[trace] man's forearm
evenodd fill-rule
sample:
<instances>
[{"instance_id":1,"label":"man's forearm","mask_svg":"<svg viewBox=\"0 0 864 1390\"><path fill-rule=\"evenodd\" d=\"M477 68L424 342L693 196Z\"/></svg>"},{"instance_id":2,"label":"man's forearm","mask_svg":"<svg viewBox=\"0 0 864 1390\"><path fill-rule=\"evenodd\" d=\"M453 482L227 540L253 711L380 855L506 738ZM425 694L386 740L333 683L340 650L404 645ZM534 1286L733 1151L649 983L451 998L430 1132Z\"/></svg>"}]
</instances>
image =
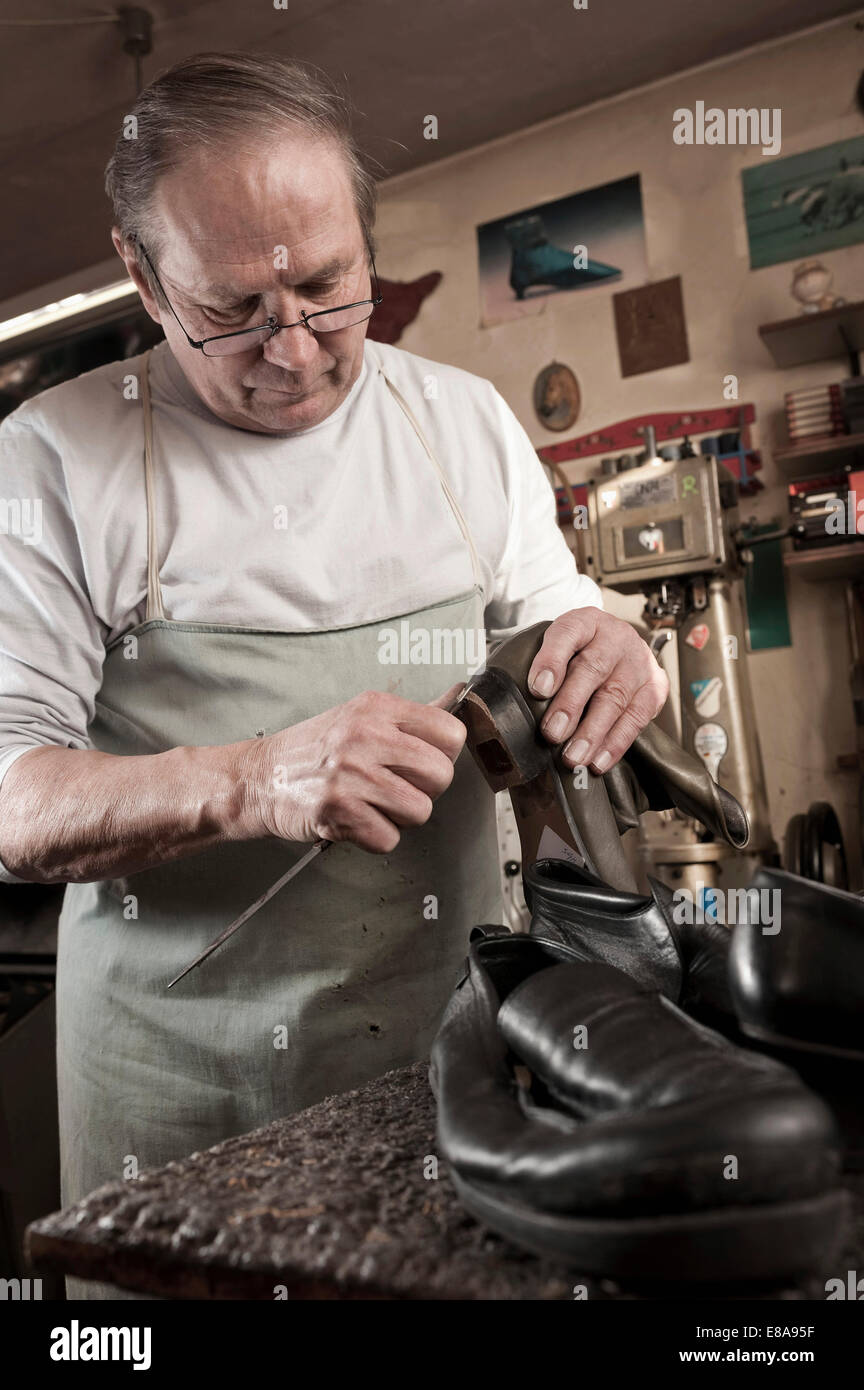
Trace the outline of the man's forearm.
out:
<instances>
[{"instance_id":1,"label":"man's forearm","mask_svg":"<svg viewBox=\"0 0 864 1390\"><path fill-rule=\"evenodd\" d=\"M23 755L10 767L0 787L0 859L10 873L24 880L43 883L86 882L125 875L232 840L255 839L266 833L257 811L259 787L257 740L212 747L180 747L158 755L116 756L95 751L42 747Z\"/></svg>"}]
</instances>

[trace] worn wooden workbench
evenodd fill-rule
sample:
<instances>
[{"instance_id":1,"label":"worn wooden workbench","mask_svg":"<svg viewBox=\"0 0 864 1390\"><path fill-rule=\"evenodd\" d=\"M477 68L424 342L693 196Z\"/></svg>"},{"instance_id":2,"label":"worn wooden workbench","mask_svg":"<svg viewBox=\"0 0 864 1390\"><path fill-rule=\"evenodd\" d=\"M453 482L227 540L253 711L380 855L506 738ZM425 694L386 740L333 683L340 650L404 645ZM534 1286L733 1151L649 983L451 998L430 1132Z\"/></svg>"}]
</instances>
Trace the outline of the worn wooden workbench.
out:
<instances>
[{"instance_id":1,"label":"worn wooden workbench","mask_svg":"<svg viewBox=\"0 0 864 1390\"><path fill-rule=\"evenodd\" d=\"M305 1111L125 1183L106 1185L75 1206L42 1219L29 1228L29 1249L36 1273L54 1272L102 1281L162 1299L356 1299L573 1300L575 1287L584 1286L582 1296L604 1299L641 1296L520 1251L480 1227L461 1207L436 1152L434 1103L423 1064L387 1074L362 1089L329 1099ZM858 1232L838 1271L862 1268L861 1176L849 1185L858 1188ZM761 1297L824 1298L824 1277L794 1289L760 1291ZM742 1287L725 1296L754 1296ZM669 1288L652 1296L682 1296Z\"/></svg>"}]
</instances>

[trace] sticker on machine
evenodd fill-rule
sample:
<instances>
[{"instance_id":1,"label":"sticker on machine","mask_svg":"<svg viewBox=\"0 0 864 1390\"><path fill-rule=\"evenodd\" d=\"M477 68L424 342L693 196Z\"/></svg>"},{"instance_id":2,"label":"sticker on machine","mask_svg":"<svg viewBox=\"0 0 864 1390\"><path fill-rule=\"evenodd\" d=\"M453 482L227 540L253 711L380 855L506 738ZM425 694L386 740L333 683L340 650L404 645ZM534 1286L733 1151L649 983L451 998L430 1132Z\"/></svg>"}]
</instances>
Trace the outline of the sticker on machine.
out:
<instances>
[{"instance_id":1,"label":"sticker on machine","mask_svg":"<svg viewBox=\"0 0 864 1390\"><path fill-rule=\"evenodd\" d=\"M694 743L697 754L703 759L712 777L717 780L720 763L728 747L728 738L725 729L717 723L706 723L699 726L695 732Z\"/></svg>"},{"instance_id":2,"label":"sticker on machine","mask_svg":"<svg viewBox=\"0 0 864 1390\"><path fill-rule=\"evenodd\" d=\"M699 651L701 651L707 644L710 637L710 630L708 624L702 623L693 626L690 631L684 639L687 644Z\"/></svg>"},{"instance_id":3,"label":"sticker on machine","mask_svg":"<svg viewBox=\"0 0 864 1390\"><path fill-rule=\"evenodd\" d=\"M655 525L651 526L647 526L639 531L637 538L641 546L650 553L660 553L663 540L663 531Z\"/></svg>"},{"instance_id":4,"label":"sticker on machine","mask_svg":"<svg viewBox=\"0 0 864 1390\"><path fill-rule=\"evenodd\" d=\"M693 697L696 710L701 716L707 719L712 718L719 712L723 681L717 676L690 682L690 690Z\"/></svg>"}]
</instances>

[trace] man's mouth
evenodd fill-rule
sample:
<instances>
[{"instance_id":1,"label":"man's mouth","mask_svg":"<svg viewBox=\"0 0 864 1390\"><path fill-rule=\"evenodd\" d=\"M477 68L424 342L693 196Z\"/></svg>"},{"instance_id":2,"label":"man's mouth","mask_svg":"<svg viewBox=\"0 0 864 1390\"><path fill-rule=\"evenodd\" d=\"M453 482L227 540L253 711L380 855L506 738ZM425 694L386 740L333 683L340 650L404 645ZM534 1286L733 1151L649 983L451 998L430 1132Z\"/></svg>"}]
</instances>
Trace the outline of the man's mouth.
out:
<instances>
[{"instance_id":1,"label":"man's mouth","mask_svg":"<svg viewBox=\"0 0 864 1390\"><path fill-rule=\"evenodd\" d=\"M294 390L288 388L260 385L262 386L255 385L251 389L257 392L266 391L275 394L281 395L292 398L297 398L310 394L315 384L314 382L308 386Z\"/></svg>"}]
</instances>

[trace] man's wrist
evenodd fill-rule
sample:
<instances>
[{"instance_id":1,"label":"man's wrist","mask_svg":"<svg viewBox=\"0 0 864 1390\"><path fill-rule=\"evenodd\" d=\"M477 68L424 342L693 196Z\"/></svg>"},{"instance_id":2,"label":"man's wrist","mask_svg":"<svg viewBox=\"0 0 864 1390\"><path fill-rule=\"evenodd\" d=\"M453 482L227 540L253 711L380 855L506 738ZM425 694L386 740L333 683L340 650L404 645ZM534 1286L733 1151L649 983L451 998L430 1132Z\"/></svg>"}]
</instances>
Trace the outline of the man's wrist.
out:
<instances>
[{"instance_id":1,"label":"man's wrist","mask_svg":"<svg viewBox=\"0 0 864 1390\"><path fill-rule=\"evenodd\" d=\"M229 835L233 839L260 839L274 834L273 803L273 770L270 738L265 736L232 746L232 776L237 790L233 820Z\"/></svg>"},{"instance_id":2,"label":"man's wrist","mask_svg":"<svg viewBox=\"0 0 864 1390\"><path fill-rule=\"evenodd\" d=\"M185 824L185 834L201 840L201 844L259 839L270 833L266 821L266 773L260 749L263 739L253 739L234 744L209 746L182 746L157 756L159 761L167 760L161 775L176 786L180 799L178 803L178 827ZM186 787L186 797L180 789Z\"/></svg>"}]
</instances>

